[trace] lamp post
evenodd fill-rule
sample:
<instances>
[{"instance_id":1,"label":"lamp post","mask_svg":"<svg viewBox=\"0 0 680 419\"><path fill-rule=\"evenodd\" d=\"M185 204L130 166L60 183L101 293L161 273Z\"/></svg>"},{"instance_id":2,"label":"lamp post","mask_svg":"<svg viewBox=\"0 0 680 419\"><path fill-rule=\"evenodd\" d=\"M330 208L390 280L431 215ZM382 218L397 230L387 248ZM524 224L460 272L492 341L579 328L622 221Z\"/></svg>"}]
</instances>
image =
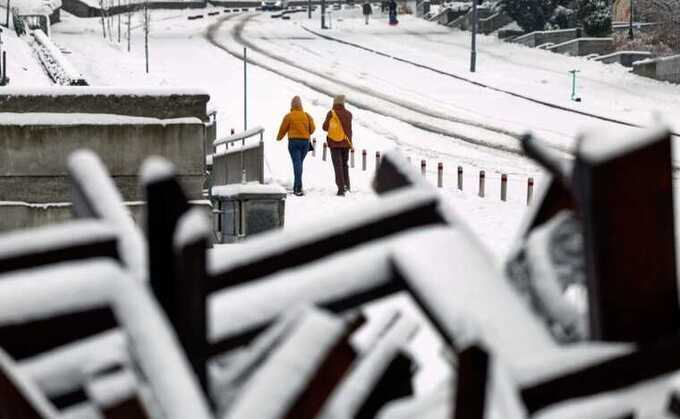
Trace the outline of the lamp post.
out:
<instances>
[{"instance_id":1,"label":"lamp post","mask_svg":"<svg viewBox=\"0 0 680 419\"><path fill-rule=\"evenodd\" d=\"M472 25L471 29L472 33L471 44L471 54L470 71L475 73L476 69L476 43L477 21L477 0L472 0Z\"/></svg>"},{"instance_id":2,"label":"lamp post","mask_svg":"<svg viewBox=\"0 0 680 419\"><path fill-rule=\"evenodd\" d=\"M629 41L634 39L633 26L633 0L630 0L629 11L629 24L628 37Z\"/></svg>"}]
</instances>

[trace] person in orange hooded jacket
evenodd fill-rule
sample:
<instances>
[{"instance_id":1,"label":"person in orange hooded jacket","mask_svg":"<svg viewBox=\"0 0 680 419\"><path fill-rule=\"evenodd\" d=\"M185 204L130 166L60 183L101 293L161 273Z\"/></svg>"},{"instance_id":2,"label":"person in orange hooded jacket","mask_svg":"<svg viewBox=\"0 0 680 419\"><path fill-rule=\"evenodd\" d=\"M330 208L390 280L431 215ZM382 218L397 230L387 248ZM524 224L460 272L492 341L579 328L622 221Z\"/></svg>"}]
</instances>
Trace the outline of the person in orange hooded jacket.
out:
<instances>
[{"instance_id":1,"label":"person in orange hooded jacket","mask_svg":"<svg viewBox=\"0 0 680 419\"><path fill-rule=\"evenodd\" d=\"M293 166L294 176L294 184L293 191L296 196L300 196L304 195L302 188L303 161L310 148L310 137L316 129L313 118L307 113L303 109L300 97L296 95L291 102L291 111L284 117L279 130L277 141L281 141L287 134L288 138L288 147Z\"/></svg>"}]
</instances>

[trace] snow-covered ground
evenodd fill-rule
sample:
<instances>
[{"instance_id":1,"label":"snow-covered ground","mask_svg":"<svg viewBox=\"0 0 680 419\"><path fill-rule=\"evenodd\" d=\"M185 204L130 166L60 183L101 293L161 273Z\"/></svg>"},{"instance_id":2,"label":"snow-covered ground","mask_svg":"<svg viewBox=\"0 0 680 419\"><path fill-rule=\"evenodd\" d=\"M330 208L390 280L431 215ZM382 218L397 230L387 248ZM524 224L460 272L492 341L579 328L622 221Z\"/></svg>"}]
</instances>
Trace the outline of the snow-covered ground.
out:
<instances>
[{"instance_id":1,"label":"snow-covered ground","mask_svg":"<svg viewBox=\"0 0 680 419\"><path fill-rule=\"evenodd\" d=\"M11 86L48 86L52 84L50 79L42 68L35 53L31 48L27 42L16 36L15 31L4 29L1 34L2 40L2 50L7 52L7 76L10 80Z\"/></svg>"},{"instance_id":2,"label":"snow-covered ground","mask_svg":"<svg viewBox=\"0 0 680 419\"><path fill-rule=\"evenodd\" d=\"M343 199L334 196L335 188L330 161L322 162L321 132L316 133L319 144L315 157L309 154L305 163L304 185L307 195L303 198L290 197L287 202L286 221L289 226L317 217L330 217L362 201L375 199L369 184L375 165L375 152L398 147L418 165L422 158L428 161L428 177L435 183L437 161L445 164L444 194L499 256L505 253L525 209L527 176L534 176L539 186L541 174L534 165L516 155L470 144L432 133L375 112L349 106L355 117L356 168L351 171L353 192ZM197 12L190 11L153 11L153 27L150 50L150 75L144 72L143 34L139 28L133 29L132 50L128 55L126 41L119 44L102 40L98 20L67 17L53 28L53 37L57 44L73 52L68 58L93 85L190 86L204 89L211 93L211 106L218 110L218 135L226 135L232 127L239 131L243 126L243 62L207 41L206 34L209 26L215 24L215 37L237 51L241 49L230 37L230 22L241 19L241 15L235 15L222 24L218 23L226 14L191 22L185 18ZM293 95L301 95L306 110L320 123L332 103L332 97L251 64L248 69L248 118L250 126L263 125L266 130L266 170L270 177L290 187L292 170L285 142L276 142L273 137ZM279 27L302 31L299 26L272 19L266 13L258 21L272 29L272 35L276 36ZM483 199L476 197L478 170L486 170L488 198ZM509 174L509 202L501 203L499 197L501 171ZM457 165L464 167L466 193L460 193L455 190ZM366 68L375 78L388 71L390 62L382 67ZM364 148L368 154L368 171L361 172L361 153ZM319 40L319 46L326 43L326 49L334 49L335 43ZM132 26L137 28L139 16L135 16ZM348 91L348 99L353 100L354 91Z\"/></svg>"}]
</instances>

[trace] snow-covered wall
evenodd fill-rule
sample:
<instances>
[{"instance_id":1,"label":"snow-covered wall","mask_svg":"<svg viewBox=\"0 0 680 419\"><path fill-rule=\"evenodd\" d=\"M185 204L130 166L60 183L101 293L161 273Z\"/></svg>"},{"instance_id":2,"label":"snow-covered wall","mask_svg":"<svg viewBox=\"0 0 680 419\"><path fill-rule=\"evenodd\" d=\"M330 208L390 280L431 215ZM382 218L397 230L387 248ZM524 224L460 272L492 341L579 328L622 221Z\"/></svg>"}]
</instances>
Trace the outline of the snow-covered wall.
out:
<instances>
[{"instance_id":1,"label":"snow-covered wall","mask_svg":"<svg viewBox=\"0 0 680 419\"><path fill-rule=\"evenodd\" d=\"M138 172L144 159L153 155L162 155L175 163L179 177L190 199L200 199L203 184L204 160L203 147L204 125L199 119L162 120L111 115L34 114L0 113L0 149L9 151L0 155L0 199L4 201L20 201L37 203L70 202L70 187L66 165L68 155L77 149L88 148L99 154L111 173L126 202L143 200L138 185Z\"/></svg>"}]
</instances>

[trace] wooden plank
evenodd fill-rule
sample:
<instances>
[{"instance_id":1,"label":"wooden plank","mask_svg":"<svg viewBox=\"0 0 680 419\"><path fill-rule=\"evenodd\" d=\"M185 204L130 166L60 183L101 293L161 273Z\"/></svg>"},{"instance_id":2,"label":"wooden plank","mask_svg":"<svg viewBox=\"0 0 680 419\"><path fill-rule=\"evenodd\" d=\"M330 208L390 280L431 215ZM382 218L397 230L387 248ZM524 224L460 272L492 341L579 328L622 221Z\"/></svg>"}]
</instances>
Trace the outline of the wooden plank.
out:
<instances>
[{"instance_id":1,"label":"wooden plank","mask_svg":"<svg viewBox=\"0 0 680 419\"><path fill-rule=\"evenodd\" d=\"M365 322L365 318L362 315L348 325L346 333L334 347L333 347L319 367L313 378L311 379L303 393L299 396L291 408L282 418L286 419L315 418L319 413L332 392L349 370L356 359L357 355L349 341L350 336Z\"/></svg>"},{"instance_id":2,"label":"wooden plank","mask_svg":"<svg viewBox=\"0 0 680 419\"><path fill-rule=\"evenodd\" d=\"M208 296L204 288L207 276L206 269L207 258L206 250L208 242L206 237L199 237L194 241L186 244L177 250L176 265L176 274L173 287L176 292L177 300L173 304L177 310L170 319L191 365L205 393L209 394L207 367L207 324L208 320L207 301Z\"/></svg>"},{"instance_id":3,"label":"wooden plank","mask_svg":"<svg viewBox=\"0 0 680 419\"><path fill-rule=\"evenodd\" d=\"M113 239L92 239L90 242L76 245L64 243L57 247L32 252L13 256L0 260L0 274L23 269L32 269L51 264L85 259L103 257L107 257L120 261L120 256L117 247L117 240Z\"/></svg>"},{"instance_id":4,"label":"wooden plank","mask_svg":"<svg viewBox=\"0 0 680 419\"><path fill-rule=\"evenodd\" d=\"M265 255L260 258L254 258L247 264L235 267L230 270L213 275L209 280L208 291L211 293L261 278L283 270L297 267L345 250L413 228L436 224L445 224L446 220L440 214L437 201L427 199L420 205L395 214L388 215L377 221L369 221L350 226L346 229L329 235L320 237L312 242L285 250L279 253Z\"/></svg>"},{"instance_id":5,"label":"wooden plank","mask_svg":"<svg viewBox=\"0 0 680 419\"><path fill-rule=\"evenodd\" d=\"M453 414L453 419L485 419L485 406L487 394L487 383L489 372L489 354L480 345L473 345L458 353L458 368L456 378L455 407Z\"/></svg>"},{"instance_id":6,"label":"wooden plank","mask_svg":"<svg viewBox=\"0 0 680 419\"><path fill-rule=\"evenodd\" d=\"M396 282L391 282L385 285L354 294L347 298L315 304L322 308L336 313L340 313L356 309L368 303L382 299L403 291L402 283ZM256 336L270 326L275 319L271 319L269 322L249 328L241 333L230 336L221 340L221 341L210 344L209 353L210 357L218 355L244 346L251 342Z\"/></svg>"},{"instance_id":7,"label":"wooden plank","mask_svg":"<svg viewBox=\"0 0 680 419\"><path fill-rule=\"evenodd\" d=\"M119 325L110 307L100 307L87 310L77 311L54 316L49 318L32 320L17 324L8 324L0 327L0 346L12 357L17 360L22 360L79 340L88 337L114 329Z\"/></svg>"},{"instance_id":8,"label":"wooden plank","mask_svg":"<svg viewBox=\"0 0 680 419\"><path fill-rule=\"evenodd\" d=\"M358 411L354 419L374 419L382 408L389 402L400 399L413 396L414 392L412 377L415 367L411 357L401 352L390 362L390 363L380 379L374 387Z\"/></svg>"},{"instance_id":9,"label":"wooden plank","mask_svg":"<svg viewBox=\"0 0 680 419\"><path fill-rule=\"evenodd\" d=\"M582 151L577 156L574 171L574 186L583 221L591 337L597 340L627 342L651 342L680 330L680 311L676 273L671 150L671 138L668 132L641 134L639 144L619 152L606 154ZM590 138L594 144L599 138Z\"/></svg>"},{"instance_id":10,"label":"wooden plank","mask_svg":"<svg viewBox=\"0 0 680 419\"><path fill-rule=\"evenodd\" d=\"M176 178L163 178L154 182L150 182L145 185L147 204L146 229L149 251L149 277L151 288L156 298L167 315L172 318L177 316L178 308L175 303L181 297L173 287L172 278L176 278L175 264L171 262L174 258L173 240L176 227L179 219L189 208L186 197Z\"/></svg>"},{"instance_id":11,"label":"wooden plank","mask_svg":"<svg viewBox=\"0 0 680 419\"><path fill-rule=\"evenodd\" d=\"M4 365L0 364L0 419L48 419L40 413L30 400L28 396L23 393L6 370Z\"/></svg>"},{"instance_id":12,"label":"wooden plank","mask_svg":"<svg viewBox=\"0 0 680 419\"><path fill-rule=\"evenodd\" d=\"M680 359L677 355L680 351L680 336L676 335L657 343L644 346L633 353L613 358L609 360L568 373L525 388L521 390L521 397L528 411L534 413L544 408L567 400L590 396L606 392L619 390L675 371L680 370Z\"/></svg>"}]
</instances>

